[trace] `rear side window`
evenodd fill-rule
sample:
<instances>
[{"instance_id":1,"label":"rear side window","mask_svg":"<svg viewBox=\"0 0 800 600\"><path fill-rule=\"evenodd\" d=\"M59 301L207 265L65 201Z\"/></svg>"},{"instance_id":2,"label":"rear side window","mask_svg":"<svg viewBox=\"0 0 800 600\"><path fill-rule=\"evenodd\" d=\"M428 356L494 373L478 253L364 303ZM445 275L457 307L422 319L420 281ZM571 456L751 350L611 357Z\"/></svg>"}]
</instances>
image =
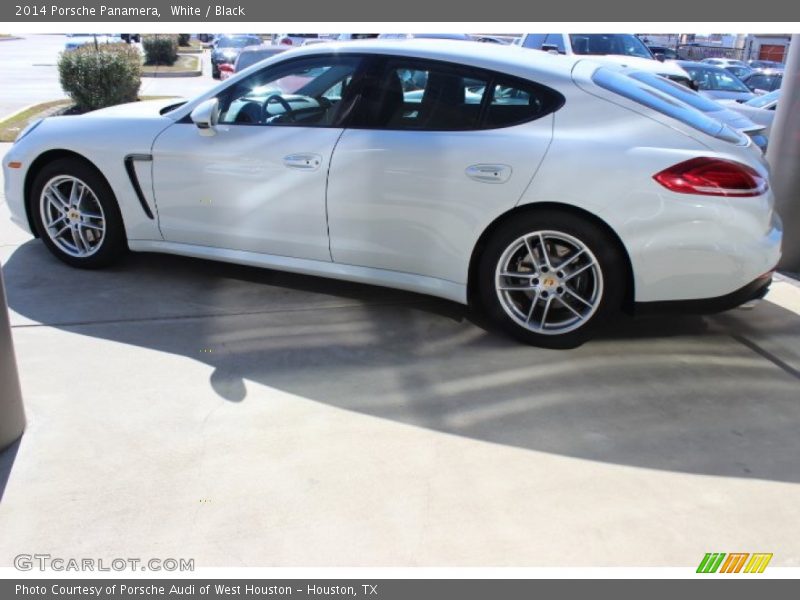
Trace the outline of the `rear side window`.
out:
<instances>
[{"instance_id":1,"label":"rear side window","mask_svg":"<svg viewBox=\"0 0 800 600\"><path fill-rule=\"evenodd\" d=\"M565 52L565 48L563 34L528 34L524 39L523 46L527 48L542 50L544 46L554 47L559 53L564 54Z\"/></svg>"},{"instance_id":2,"label":"rear side window","mask_svg":"<svg viewBox=\"0 0 800 600\"><path fill-rule=\"evenodd\" d=\"M743 145L747 142L745 137L696 109L648 85L621 73L601 67L594 72L592 79L598 86L637 103L681 122L708 135L733 143Z\"/></svg>"},{"instance_id":3,"label":"rear side window","mask_svg":"<svg viewBox=\"0 0 800 600\"><path fill-rule=\"evenodd\" d=\"M413 59L405 60L392 59L387 62L381 72L363 92L359 112L361 117L355 119L354 126L382 129L399 129L437 131L459 131L505 127L533 120L556 110L563 104L564 98L555 91L532 82L488 71L435 61Z\"/></svg>"}]
</instances>

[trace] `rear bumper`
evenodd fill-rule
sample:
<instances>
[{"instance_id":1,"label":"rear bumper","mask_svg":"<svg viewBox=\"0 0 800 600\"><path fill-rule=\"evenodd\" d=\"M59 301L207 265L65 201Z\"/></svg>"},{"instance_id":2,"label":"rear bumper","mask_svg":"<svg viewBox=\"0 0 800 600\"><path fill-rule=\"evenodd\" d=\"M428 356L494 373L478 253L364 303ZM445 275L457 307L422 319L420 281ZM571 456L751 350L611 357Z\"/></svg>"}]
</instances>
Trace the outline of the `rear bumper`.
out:
<instances>
[{"instance_id":1,"label":"rear bumper","mask_svg":"<svg viewBox=\"0 0 800 600\"><path fill-rule=\"evenodd\" d=\"M636 315L671 314L711 314L730 310L752 301L762 299L768 292L772 279L772 270L731 293L719 297L690 300L647 302L636 303L634 309Z\"/></svg>"}]
</instances>

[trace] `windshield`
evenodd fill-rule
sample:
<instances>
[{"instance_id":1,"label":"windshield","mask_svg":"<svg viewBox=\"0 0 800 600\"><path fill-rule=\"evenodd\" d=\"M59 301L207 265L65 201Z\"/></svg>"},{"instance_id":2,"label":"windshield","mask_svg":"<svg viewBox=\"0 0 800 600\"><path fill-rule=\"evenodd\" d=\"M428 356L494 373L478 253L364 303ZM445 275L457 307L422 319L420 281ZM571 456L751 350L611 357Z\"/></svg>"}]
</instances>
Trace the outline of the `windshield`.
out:
<instances>
[{"instance_id":1,"label":"windshield","mask_svg":"<svg viewBox=\"0 0 800 600\"><path fill-rule=\"evenodd\" d=\"M632 56L653 59L653 55L641 40L634 35L628 34L570 34L569 36L572 47L574 53L582 55L604 55L608 54Z\"/></svg>"},{"instance_id":2,"label":"windshield","mask_svg":"<svg viewBox=\"0 0 800 600\"><path fill-rule=\"evenodd\" d=\"M754 107L762 108L778 100L780 90L777 90L761 96L758 96L744 103L747 105Z\"/></svg>"},{"instance_id":3,"label":"windshield","mask_svg":"<svg viewBox=\"0 0 800 600\"><path fill-rule=\"evenodd\" d=\"M218 48L241 48L252 45L257 45L261 44L261 39L253 36L237 37L222 36L217 45Z\"/></svg>"},{"instance_id":4,"label":"windshield","mask_svg":"<svg viewBox=\"0 0 800 600\"><path fill-rule=\"evenodd\" d=\"M718 104L683 85L674 82L659 75L652 73L638 71L629 74L630 77L653 87L671 96L676 98L701 111L707 113L711 113L720 111L722 107Z\"/></svg>"},{"instance_id":5,"label":"windshield","mask_svg":"<svg viewBox=\"0 0 800 600\"><path fill-rule=\"evenodd\" d=\"M700 90L717 91L744 92L750 92L747 86L731 73L721 68L688 66L682 67L688 72L697 85Z\"/></svg>"}]
</instances>

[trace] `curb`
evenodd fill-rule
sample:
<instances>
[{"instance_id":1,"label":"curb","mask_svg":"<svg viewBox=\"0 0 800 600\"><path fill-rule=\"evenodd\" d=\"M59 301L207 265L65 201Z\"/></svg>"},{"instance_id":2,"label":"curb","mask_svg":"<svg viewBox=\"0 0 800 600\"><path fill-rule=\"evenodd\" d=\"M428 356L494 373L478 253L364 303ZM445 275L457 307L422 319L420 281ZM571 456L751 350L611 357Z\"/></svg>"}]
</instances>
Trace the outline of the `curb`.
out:
<instances>
[{"instance_id":1,"label":"curb","mask_svg":"<svg viewBox=\"0 0 800 600\"><path fill-rule=\"evenodd\" d=\"M7 115L0 116L0 123L10 120L15 118L21 114L44 103L42 102L38 102L26 106L11 113ZM57 98L53 100L70 100L66 96L62 98Z\"/></svg>"},{"instance_id":2,"label":"curb","mask_svg":"<svg viewBox=\"0 0 800 600\"><path fill-rule=\"evenodd\" d=\"M177 78L194 77L202 76L203 70L203 61L201 56L196 56L199 67L198 69L189 71L173 71L171 72L155 71L147 73L143 72L140 77L155 78L162 78L173 77ZM189 53L188 56L195 56L195 53Z\"/></svg>"}]
</instances>

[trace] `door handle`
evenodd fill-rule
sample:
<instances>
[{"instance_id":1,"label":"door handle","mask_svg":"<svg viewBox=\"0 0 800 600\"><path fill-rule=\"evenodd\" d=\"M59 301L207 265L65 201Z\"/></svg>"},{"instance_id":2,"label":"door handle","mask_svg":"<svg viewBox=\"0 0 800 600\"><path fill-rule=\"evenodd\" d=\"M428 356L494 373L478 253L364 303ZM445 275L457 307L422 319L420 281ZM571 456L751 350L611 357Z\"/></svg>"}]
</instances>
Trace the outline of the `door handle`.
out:
<instances>
[{"instance_id":1,"label":"door handle","mask_svg":"<svg viewBox=\"0 0 800 600\"><path fill-rule=\"evenodd\" d=\"M283 162L286 167L298 170L302 170L313 171L318 169L322 162L322 156L317 154L309 153L290 154L283 158Z\"/></svg>"},{"instance_id":2,"label":"door handle","mask_svg":"<svg viewBox=\"0 0 800 600\"><path fill-rule=\"evenodd\" d=\"M468 167L465 171L466 175L472 179L484 183L503 183L509 180L513 170L510 166L501 164L476 164Z\"/></svg>"}]
</instances>

